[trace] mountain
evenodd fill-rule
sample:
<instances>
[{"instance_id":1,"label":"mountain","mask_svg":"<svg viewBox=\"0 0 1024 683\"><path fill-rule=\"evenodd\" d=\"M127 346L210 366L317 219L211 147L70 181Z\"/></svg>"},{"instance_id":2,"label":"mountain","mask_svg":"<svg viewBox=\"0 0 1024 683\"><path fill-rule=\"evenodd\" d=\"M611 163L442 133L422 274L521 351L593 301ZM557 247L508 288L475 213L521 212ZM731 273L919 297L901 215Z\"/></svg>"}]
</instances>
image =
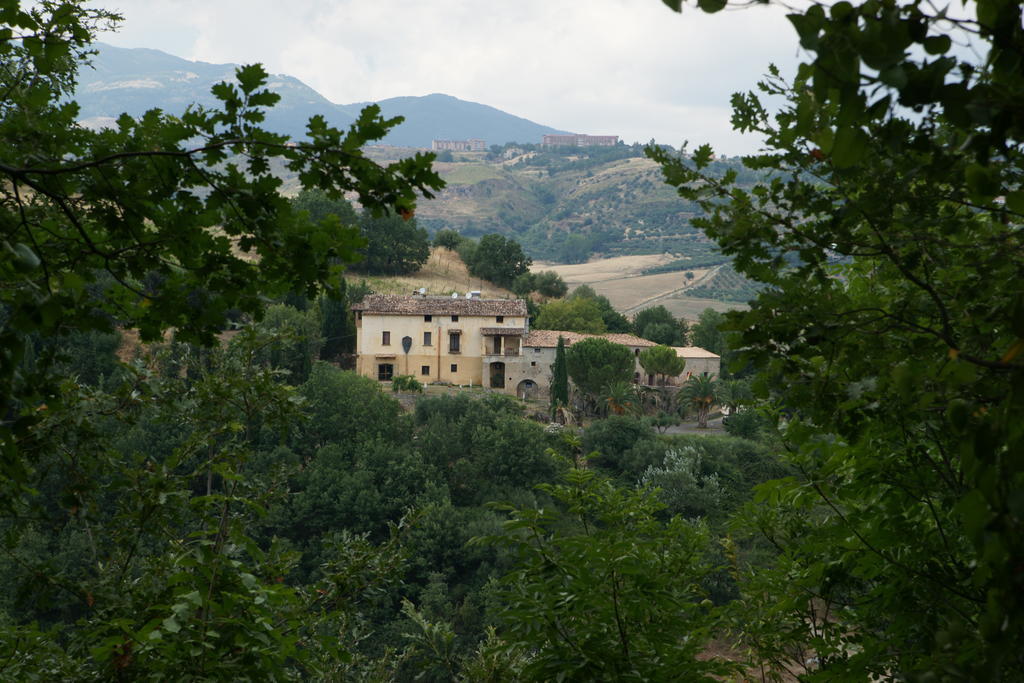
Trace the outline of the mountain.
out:
<instances>
[{"instance_id":1,"label":"mountain","mask_svg":"<svg viewBox=\"0 0 1024 683\"><path fill-rule=\"evenodd\" d=\"M108 125L122 113L138 116L153 107L169 112L180 112L191 103L212 107L216 101L210 93L211 86L218 82L233 79L237 65L188 61L155 49L121 48L99 43L91 66L80 73L75 98L81 108L80 119L87 125ZM396 97L378 102L385 117L405 116L407 120L388 135L382 143L398 146L430 148L432 139L484 139L488 145L510 142L538 143L544 134L565 132L484 105L441 94L432 94L421 97ZM269 78L268 87L282 96L280 102L267 113L266 125L268 129L298 138L304 135L306 121L314 114L322 114L330 125L347 128L368 102L339 105L331 102L298 79L287 75L274 74Z\"/></svg>"},{"instance_id":2,"label":"mountain","mask_svg":"<svg viewBox=\"0 0 1024 683\"><path fill-rule=\"evenodd\" d=\"M558 134L563 132L507 113L490 106L462 100L445 94L432 94L420 97L399 97L377 101L386 117L401 115L407 119L385 139L388 144L414 147L429 146L432 139L447 139L462 140L477 138L485 140L488 145L512 142L527 143L540 143L544 134ZM348 105L354 108L362 105Z\"/></svg>"}]
</instances>

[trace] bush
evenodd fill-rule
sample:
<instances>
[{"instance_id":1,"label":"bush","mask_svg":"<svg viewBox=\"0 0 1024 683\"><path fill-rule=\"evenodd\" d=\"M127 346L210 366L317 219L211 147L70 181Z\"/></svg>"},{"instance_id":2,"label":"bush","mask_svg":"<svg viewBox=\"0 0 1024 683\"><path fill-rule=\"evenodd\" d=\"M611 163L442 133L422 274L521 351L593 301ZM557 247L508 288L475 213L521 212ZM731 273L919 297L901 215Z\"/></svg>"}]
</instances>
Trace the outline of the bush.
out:
<instances>
[{"instance_id":1,"label":"bush","mask_svg":"<svg viewBox=\"0 0 1024 683\"><path fill-rule=\"evenodd\" d=\"M424 388L422 383L417 380L413 375L398 375L393 377L392 382L392 391L396 393L402 391L406 392L423 393Z\"/></svg>"}]
</instances>

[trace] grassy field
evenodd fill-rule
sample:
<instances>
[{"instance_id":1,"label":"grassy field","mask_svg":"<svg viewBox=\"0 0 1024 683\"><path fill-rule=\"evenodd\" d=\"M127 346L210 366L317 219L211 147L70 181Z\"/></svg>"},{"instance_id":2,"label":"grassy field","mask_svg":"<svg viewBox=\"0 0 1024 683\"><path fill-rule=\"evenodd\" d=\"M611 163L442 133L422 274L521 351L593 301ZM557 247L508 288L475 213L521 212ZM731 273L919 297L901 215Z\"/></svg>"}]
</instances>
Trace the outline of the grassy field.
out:
<instances>
[{"instance_id":1,"label":"grassy field","mask_svg":"<svg viewBox=\"0 0 1024 683\"><path fill-rule=\"evenodd\" d=\"M585 264L565 265L536 262L532 270L554 270L573 288L586 284L608 299L617 310L629 316L644 308L663 304L675 316L695 321L701 312L708 307L721 311L746 308L742 304L725 302L686 295L686 291L712 278L717 269L693 269L694 279L686 280L682 272L673 272L650 275L640 275L644 269L666 263L677 257L669 254L627 256L593 260Z\"/></svg>"},{"instance_id":2,"label":"grassy field","mask_svg":"<svg viewBox=\"0 0 1024 683\"><path fill-rule=\"evenodd\" d=\"M355 273L347 273L345 277L350 282L366 281L376 293L409 294L414 290L425 287L429 295L449 295L453 292L463 293L473 290L480 290L484 298L508 298L514 296L511 292L487 282L471 276L458 254L445 248L438 247L432 249L429 259L420 271L412 275L389 277L366 276Z\"/></svg>"}]
</instances>

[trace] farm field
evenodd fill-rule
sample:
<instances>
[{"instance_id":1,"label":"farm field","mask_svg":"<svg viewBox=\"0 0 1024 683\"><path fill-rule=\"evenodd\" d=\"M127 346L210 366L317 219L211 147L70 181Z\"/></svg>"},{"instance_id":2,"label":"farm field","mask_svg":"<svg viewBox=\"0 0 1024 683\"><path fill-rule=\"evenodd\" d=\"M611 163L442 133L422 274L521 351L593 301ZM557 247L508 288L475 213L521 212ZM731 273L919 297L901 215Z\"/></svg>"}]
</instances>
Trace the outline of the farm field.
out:
<instances>
[{"instance_id":1,"label":"farm field","mask_svg":"<svg viewBox=\"0 0 1024 683\"><path fill-rule=\"evenodd\" d=\"M694 277L691 281L685 280L682 272L673 272L650 275L639 275L643 270L671 261L678 257L666 254L656 255L636 255L593 260L584 264L567 265L538 262L534 264L533 271L552 270L562 276L571 289L586 284L608 299L617 310L628 316L648 307L662 305L674 315L689 320L696 320L704 309L709 308L722 311L746 308L743 304L686 296L686 290L698 286L716 272L715 268L693 269Z\"/></svg>"}]
</instances>

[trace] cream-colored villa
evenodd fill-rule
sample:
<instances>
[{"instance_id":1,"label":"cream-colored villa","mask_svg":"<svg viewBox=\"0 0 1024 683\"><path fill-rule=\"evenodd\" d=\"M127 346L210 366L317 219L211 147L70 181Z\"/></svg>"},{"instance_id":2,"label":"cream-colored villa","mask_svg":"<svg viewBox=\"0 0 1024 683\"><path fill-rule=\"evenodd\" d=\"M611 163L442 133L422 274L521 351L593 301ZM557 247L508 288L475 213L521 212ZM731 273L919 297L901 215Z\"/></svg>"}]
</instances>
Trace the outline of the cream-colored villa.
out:
<instances>
[{"instance_id":1,"label":"cream-colored villa","mask_svg":"<svg viewBox=\"0 0 1024 683\"><path fill-rule=\"evenodd\" d=\"M371 294L351 307L356 315L356 371L361 375L389 382L395 375L411 375L425 383L435 382L487 387L525 398L546 396L549 387L558 339L563 336L567 347L584 338L599 336L628 347L636 356L656 343L628 334L591 335L565 331L540 330L530 331L526 303L517 299L482 299L477 291L461 296L391 295ZM675 350L688 361L681 380L692 374L718 375L720 357L697 347L680 347ZM637 359L634 382L653 383L653 377L646 376Z\"/></svg>"}]
</instances>

